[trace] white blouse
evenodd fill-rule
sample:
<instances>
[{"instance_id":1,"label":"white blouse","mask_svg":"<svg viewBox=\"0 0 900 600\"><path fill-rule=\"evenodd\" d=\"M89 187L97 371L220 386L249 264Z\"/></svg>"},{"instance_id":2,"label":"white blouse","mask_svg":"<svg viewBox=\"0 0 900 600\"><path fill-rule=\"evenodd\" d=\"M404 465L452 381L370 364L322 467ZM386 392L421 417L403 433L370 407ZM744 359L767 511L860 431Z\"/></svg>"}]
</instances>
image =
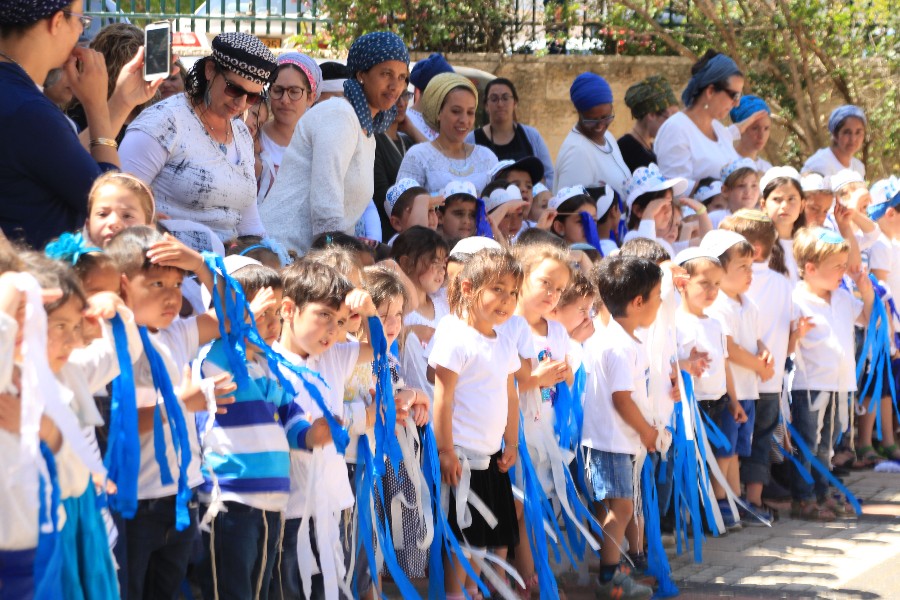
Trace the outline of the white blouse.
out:
<instances>
[{"instance_id":1,"label":"white blouse","mask_svg":"<svg viewBox=\"0 0 900 600\"><path fill-rule=\"evenodd\" d=\"M712 140L703 133L685 113L679 112L668 119L661 127L654 142L654 150L656 154L660 171L666 178L681 177L689 181L688 193L695 188L698 181L708 177L720 180L722 168L741 157L734 148L734 141L741 138L736 126L726 127L716 119L711 122L717 140Z\"/></svg>"},{"instance_id":2,"label":"white blouse","mask_svg":"<svg viewBox=\"0 0 900 600\"><path fill-rule=\"evenodd\" d=\"M470 154L464 160L448 158L431 143L416 144L407 151L400 166L397 177L397 181L403 178L410 178L418 182L432 195L440 193L450 181L467 181L472 183L479 194L491 179L490 171L498 162L496 155L487 147L474 145Z\"/></svg>"},{"instance_id":3,"label":"white blouse","mask_svg":"<svg viewBox=\"0 0 900 600\"><path fill-rule=\"evenodd\" d=\"M803 165L802 173L813 172L818 173L826 177L830 177L842 170L848 169L837 158L830 147L818 149ZM849 168L858 173L865 179L865 166L861 161L853 156Z\"/></svg>"},{"instance_id":4,"label":"white blouse","mask_svg":"<svg viewBox=\"0 0 900 600\"><path fill-rule=\"evenodd\" d=\"M632 175L623 158L621 152L615 139L608 130L605 134L605 145L597 144L573 128L562 143L557 157L554 193L562 188L577 185L588 187L603 185L611 186L620 196L625 197L627 187Z\"/></svg>"}]
</instances>

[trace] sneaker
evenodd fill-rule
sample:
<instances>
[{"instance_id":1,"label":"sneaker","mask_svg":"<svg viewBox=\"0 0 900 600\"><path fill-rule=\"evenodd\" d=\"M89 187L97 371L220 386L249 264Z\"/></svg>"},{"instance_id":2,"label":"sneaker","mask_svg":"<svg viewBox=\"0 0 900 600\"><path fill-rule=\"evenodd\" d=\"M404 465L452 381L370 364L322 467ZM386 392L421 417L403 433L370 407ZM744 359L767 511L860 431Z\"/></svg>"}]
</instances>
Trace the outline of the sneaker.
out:
<instances>
[{"instance_id":1,"label":"sneaker","mask_svg":"<svg viewBox=\"0 0 900 600\"><path fill-rule=\"evenodd\" d=\"M737 531L743 528L741 522L733 513L726 499L722 501L719 501L718 505L720 510L725 528L729 531Z\"/></svg>"},{"instance_id":2,"label":"sneaker","mask_svg":"<svg viewBox=\"0 0 900 600\"><path fill-rule=\"evenodd\" d=\"M617 572L611 580L604 584L599 583L595 595L598 600L648 600L653 596L653 591L651 587L640 584L633 580L632 577L621 572Z\"/></svg>"},{"instance_id":3,"label":"sneaker","mask_svg":"<svg viewBox=\"0 0 900 600\"><path fill-rule=\"evenodd\" d=\"M767 521L770 525L774 520L774 516L765 509L765 508L748 503L749 510L739 505L739 513L741 517L741 524L745 527L752 527L767 526Z\"/></svg>"},{"instance_id":4,"label":"sneaker","mask_svg":"<svg viewBox=\"0 0 900 600\"><path fill-rule=\"evenodd\" d=\"M628 557L634 565L634 574L641 575L645 574L648 569L648 562L646 553L634 554L629 553ZM623 560L624 565L628 563Z\"/></svg>"},{"instance_id":5,"label":"sneaker","mask_svg":"<svg viewBox=\"0 0 900 600\"><path fill-rule=\"evenodd\" d=\"M764 487L762 495L764 499L776 501L788 501L792 499L791 492L772 479L772 481Z\"/></svg>"}]
</instances>

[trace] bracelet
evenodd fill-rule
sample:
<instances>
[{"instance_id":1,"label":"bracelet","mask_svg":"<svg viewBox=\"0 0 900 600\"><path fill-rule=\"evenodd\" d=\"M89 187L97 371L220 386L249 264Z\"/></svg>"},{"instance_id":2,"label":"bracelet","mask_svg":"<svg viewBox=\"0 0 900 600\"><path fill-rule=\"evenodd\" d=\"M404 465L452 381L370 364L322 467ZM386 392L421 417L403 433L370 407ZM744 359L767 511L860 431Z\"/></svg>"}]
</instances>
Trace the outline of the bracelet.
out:
<instances>
[{"instance_id":1,"label":"bracelet","mask_svg":"<svg viewBox=\"0 0 900 600\"><path fill-rule=\"evenodd\" d=\"M89 144L91 148L98 146L106 146L110 147L114 149L118 149L118 143L113 139L100 137L100 138L91 139Z\"/></svg>"},{"instance_id":2,"label":"bracelet","mask_svg":"<svg viewBox=\"0 0 900 600\"><path fill-rule=\"evenodd\" d=\"M699 208L694 210L695 214L700 215L707 214L708 211L706 206L702 204Z\"/></svg>"}]
</instances>

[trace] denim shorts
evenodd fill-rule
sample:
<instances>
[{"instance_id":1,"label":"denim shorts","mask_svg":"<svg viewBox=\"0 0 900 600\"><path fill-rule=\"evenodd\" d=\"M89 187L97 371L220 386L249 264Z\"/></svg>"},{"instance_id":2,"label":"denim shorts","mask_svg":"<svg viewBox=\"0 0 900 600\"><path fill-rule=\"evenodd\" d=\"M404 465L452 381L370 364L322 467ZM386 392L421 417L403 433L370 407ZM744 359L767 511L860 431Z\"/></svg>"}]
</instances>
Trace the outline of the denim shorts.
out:
<instances>
[{"instance_id":1,"label":"denim shorts","mask_svg":"<svg viewBox=\"0 0 900 600\"><path fill-rule=\"evenodd\" d=\"M735 421L731 413L727 408L719 412L714 420L732 448L728 451L722 449L714 448L714 454L718 457L724 458L736 455L742 457L749 457L751 452L755 418L756 400L741 400L740 404L747 416L747 422L739 424Z\"/></svg>"},{"instance_id":2,"label":"denim shorts","mask_svg":"<svg viewBox=\"0 0 900 600\"><path fill-rule=\"evenodd\" d=\"M607 452L586 447L588 453L585 468L589 485L593 493L593 501L600 501L610 498L617 498L630 499L634 497L633 482L634 462L631 454Z\"/></svg>"}]
</instances>

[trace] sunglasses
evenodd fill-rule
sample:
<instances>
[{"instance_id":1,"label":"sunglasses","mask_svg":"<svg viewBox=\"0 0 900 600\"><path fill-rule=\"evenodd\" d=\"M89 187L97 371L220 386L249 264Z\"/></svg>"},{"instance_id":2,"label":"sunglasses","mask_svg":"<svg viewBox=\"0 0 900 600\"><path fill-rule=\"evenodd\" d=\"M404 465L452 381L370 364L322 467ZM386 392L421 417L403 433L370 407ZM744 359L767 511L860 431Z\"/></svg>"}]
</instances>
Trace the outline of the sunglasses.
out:
<instances>
[{"instance_id":1,"label":"sunglasses","mask_svg":"<svg viewBox=\"0 0 900 600\"><path fill-rule=\"evenodd\" d=\"M741 91L737 91L731 90L726 87L722 86L715 86L715 89L721 92L725 93L730 97L733 102L738 102L741 97L742 93Z\"/></svg>"},{"instance_id":2,"label":"sunglasses","mask_svg":"<svg viewBox=\"0 0 900 600\"><path fill-rule=\"evenodd\" d=\"M82 13L77 13L63 10L62 13L68 16L72 17L76 17L80 22L83 28L83 32L89 29L92 22L92 16L86 15Z\"/></svg>"},{"instance_id":3,"label":"sunglasses","mask_svg":"<svg viewBox=\"0 0 900 600\"><path fill-rule=\"evenodd\" d=\"M229 80L223 75L225 83L224 93L231 98L239 98L245 95L247 104L253 106L258 105L263 100L264 94L263 92L250 92Z\"/></svg>"},{"instance_id":4,"label":"sunglasses","mask_svg":"<svg viewBox=\"0 0 900 600\"><path fill-rule=\"evenodd\" d=\"M580 118L580 121L583 126L588 129L594 129L600 126L607 125L613 122L615 118L615 113L608 116L600 119L588 119Z\"/></svg>"}]
</instances>

